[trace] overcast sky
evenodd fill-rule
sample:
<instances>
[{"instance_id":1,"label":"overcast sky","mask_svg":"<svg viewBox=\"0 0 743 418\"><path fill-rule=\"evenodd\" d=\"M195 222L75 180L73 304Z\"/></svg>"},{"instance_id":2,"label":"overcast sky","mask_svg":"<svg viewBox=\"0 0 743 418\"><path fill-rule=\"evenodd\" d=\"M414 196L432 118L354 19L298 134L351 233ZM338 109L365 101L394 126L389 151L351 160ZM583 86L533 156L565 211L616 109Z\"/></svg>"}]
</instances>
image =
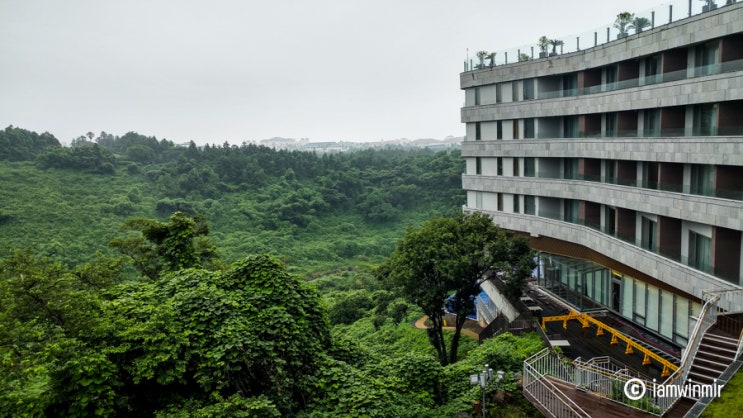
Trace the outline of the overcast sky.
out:
<instances>
[{"instance_id":1,"label":"overcast sky","mask_svg":"<svg viewBox=\"0 0 743 418\"><path fill-rule=\"evenodd\" d=\"M138 0L116 1L86 0L0 0L0 129L12 125L40 132L49 131L64 143L89 131L122 135L130 130L178 142L238 143L278 136L315 141L332 140L372 141L402 138L441 138L464 133L459 111L465 94L459 89L459 77L468 50L471 58L477 50L496 51L533 43L542 35L571 40L570 35L610 25L619 11L641 12L662 3L636 0L533 0L529 1L353 0L249 0L179 1Z\"/></svg>"}]
</instances>

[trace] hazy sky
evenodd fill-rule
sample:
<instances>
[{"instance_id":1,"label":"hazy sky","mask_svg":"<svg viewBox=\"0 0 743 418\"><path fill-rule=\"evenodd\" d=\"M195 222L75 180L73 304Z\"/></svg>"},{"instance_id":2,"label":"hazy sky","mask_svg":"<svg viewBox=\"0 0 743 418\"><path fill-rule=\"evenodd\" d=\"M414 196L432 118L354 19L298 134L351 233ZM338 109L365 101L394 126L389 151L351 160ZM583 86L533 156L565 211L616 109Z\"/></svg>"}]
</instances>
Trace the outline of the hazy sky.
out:
<instances>
[{"instance_id":1,"label":"hazy sky","mask_svg":"<svg viewBox=\"0 0 743 418\"><path fill-rule=\"evenodd\" d=\"M542 35L571 40L569 35L611 25L618 11L640 12L662 4L636 0L533 0L529 1L355 0L247 0L179 1L139 0L115 1L87 0L0 0L0 129L12 125L40 132L49 131L64 143L89 131L120 135L132 131L180 142L229 142L235 144L277 136L323 140L373 141L382 139L462 136L464 131L459 112L465 94L459 89L459 77L467 51L501 50L533 43Z\"/></svg>"}]
</instances>

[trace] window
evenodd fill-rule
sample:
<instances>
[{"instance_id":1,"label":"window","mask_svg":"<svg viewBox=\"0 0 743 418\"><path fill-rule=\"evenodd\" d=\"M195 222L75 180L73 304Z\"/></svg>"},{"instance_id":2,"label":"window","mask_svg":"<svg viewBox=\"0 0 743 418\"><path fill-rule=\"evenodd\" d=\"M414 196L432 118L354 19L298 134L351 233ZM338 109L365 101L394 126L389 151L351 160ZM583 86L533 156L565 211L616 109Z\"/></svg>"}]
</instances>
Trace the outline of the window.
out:
<instances>
[{"instance_id":1,"label":"window","mask_svg":"<svg viewBox=\"0 0 743 418\"><path fill-rule=\"evenodd\" d=\"M578 167L578 160L571 158L563 158L564 164L564 179L573 180L577 179Z\"/></svg>"},{"instance_id":2,"label":"window","mask_svg":"<svg viewBox=\"0 0 743 418\"><path fill-rule=\"evenodd\" d=\"M710 196L713 194L713 166L709 165L701 165L695 164L691 165L690 188L690 193L694 194Z\"/></svg>"},{"instance_id":3,"label":"window","mask_svg":"<svg viewBox=\"0 0 743 418\"><path fill-rule=\"evenodd\" d=\"M524 195L524 213L530 215L535 215L536 212L535 207L535 196L528 195Z\"/></svg>"},{"instance_id":4,"label":"window","mask_svg":"<svg viewBox=\"0 0 743 418\"><path fill-rule=\"evenodd\" d=\"M481 124L480 122L476 122L475 125L475 140L481 140Z\"/></svg>"},{"instance_id":5,"label":"window","mask_svg":"<svg viewBox=\"0 0 743 418\"><path fill-rule=\"evenodd\" d=\"M534 89L534 78L529 78L531 79L527 79L523 80L523 100L531 100L535 98Z\"/></svg>"},{"instance_id":6,"label":"window","mask_svg":"<svg viewBox=\"0 0 743 418\"><path fill-rule=\"evenodd\" d=\"M578 116L564 116L563 119L563 138L578 138Z\"/></svg>"},{"instance_id":7,"label":"window","mask_svg":"<svg viewBox=\"0 0 743 418\"><path fill-rule=\"evenodd\" d=\"M501 157L497 157L497 174L498 176L502 176L503 174L503 158Z\"/></svg>"},{"instance_id":8,"label":"window","mask_svg":"<svg viewBox=\"0 0 743 418\"><path fill-rule=\"evenodd\" d=\"M497 196L497 210L499 211L503 211L503 195L502 193L498 193Z\"/></svg>"},{"instance_id":9,"label":"window","mask_svg":"<svg viewBox=\"0 0 743 418\"><path fill-rule=\"evenodd\" d=\"M644 132L643 135L647 137L657 137L660 132L660 109L646 109L644 112L644 123L643 128Z\"/></svg>"},{"instance_id":10,"label":"window","mask_svg":"<svg viewBox=\"0 0 743 418\"><path fill-rule=\"evenodd\" d=\"M693 130L694 135L699 136L709 136L717 134L717 111L718 105L715 103L705 103L707 104L695 105L694 107Z\"/></svg>"},{"instance_id":11,"label":"window","mask_svg":"<svg viewBox=\"0 0 743 418\"><path fill-rule=\"evenodd\" d=\"M528 118L524 119L524 138L527 139L531 139L535 138L535 122L534 118Z\"/></svg>"},{"instance_id":12,"label":"window","mask_svg":"<svg viewBox=\"0 0 743 418\"><path fill-rule=\"evenodd\" d=\"M500 120L496 122L497 130L497 139L500 140L503 138L503 133L502 124L502 120L501 122Z\"/></svg>"},{"instance_id":13,"label":"window","mask_svg":"<svg viewBox=\"0 0 743 418\"><path fill-rule=\"evenodd\" d=\"M606 113L606 130L605 137L617 137L617 112Z\"/></svg>"},{"instance_id":14,"label":"window","mask_svg":"<svg viewBox=\"0 0 743 418\"><path fill-rule=\"evenodd\" d=\"M512 81L512 100L515 102L519 100L519 94L518 83L514 81L513 83Z\"/></svg>"},{"instance_id":15,"label":"window","mask_svg":"<svg viewBox=\"0 0 743 418\"><path fill-rule=\"evenodd\" d=\"M654 55L649 57L645 58L645 84L652 84L656 83L660 81L658 74L659 70L659 63L660 59L659 55Z\"/></svg>"},{"instance_id":16,"label":"window","mask_svg":"<svg viewBox=\"0 0 743 418\"><path fill-rule=\"evenodd\" d=\"M641 247L647 250L652 251L657 251L657 222L643 216L641 219Z\"/></svg>"},{"instance_id":17,"label":"window","mask_svg":"<svg viewBox=\"0 0 743 418\"><path fill-rule=\"evenodd\" d=\"M520 159L518 158L513 158L513 176L520 176Z\"/></svg>"},{"instance_id":18,"label":"window","mask_svg":"<svg viewBox=\"0 0 743 418\"><path fill-rule=\"evenodd\" d=\"M575 96L577 93L577 73L574 73L563 76L562 80L563 82L563 96Z\"/></svg>"},{"instance_id":19,"label":"window","mask_svg":"<svg viewBox=\"0 0 743 418\"><path fill-rule=\"evenodd\" d=\"M478 86L479 87L475 87L474 94L475 98L474 96L475 105L480 105L480 87Z\"/></svg>"},{"instance_id":20,"label":"window","mask_svg":"<svg viewBox=\"0 0 743 418\"><path fill-rule=\"evenodd\" d=\"M524 174L522 174L526 177L535 177L535 158L533 157L525 157L524 160Z\"/></svg>"},{"instance_id":21,"label":"window","mask_svg":"<svg viewBox=\"0 0 743 418\"><path fill-rule=\"evenodd\" d=\"M578 203L580 202L570 199L565 199L563 204L564 214L564 222L577 223L578 221L579 206Z\"/></svg>"},{"instance_id":22,"label":"window","mask_svg":"<svg viewBox=\"0 0 743 418\"><path fill-rule=\"evenodd\" d=\"M605 183L616 184L616 161L612 160L605 160Z\"/></svg>"},{"instance_id":23,"label":"window","mask_svg":"<svg viewBox=\"0 0 743 418\"><path fill-rule=\"evenodd\" d=\"M516 213L520 213L520 196L518 195L514 195L513 198L513 212Z\"/></svg>"},{"instance_id":24,"label":"window","mask_svg":"<svg viewBox=\"0 0 743 418\"><path fill-rule=\"evenodd\" d=\"M606 84L607 90L613 90L617 88L617 65L606 67Z\"/></svg>"},{"instance_id":25,"label":"window","mask_svg":"<svg viewBox=\"0 0 743 418\"><path fill-rule=\"evenodd\" d=\"M688 262L689 266L708 273L712 270L710 269L711 249L711 238L705 236L690 230L689 233L689 249Z\"/></svg>"},{"instance_id":26,"label":"window","mask_svg":"<svg viewBox=\"0 0 743 418\"><path fill-rule=\"evenodd\" d=\"M519 120L513 120L513 139L519 139L520 135L519 128Z\"/></svg>"},{"instance_id":27,"label":"window","mask_svg":"<svg viewBox=\"0 0 743 418\"><path fill-rule=\"evenodd\" d=\"M719 41L715 40L710 42L700 45L695 48L695 70L696 76L701 76L718 73L718 61Z\"/></svg>"},{"instance_id":28,"label":"window","mask_svg":"<svg viewBox=\"0 0 743 418\"><path fill-rule=\"evenodd\" d=\"M475 196L476 200L475 204L477 209L482 209L483 207L483 193L478 191L479 192L475 192Z\"/></svg>"},{"instance_id":29,"label":"window","mask_svg":"<svg viewBox=\"0 0 743 418\"><path fill-rule=\"evenodd\" d=\"M481 157L476 157L475 160L476 166L475 170L476 170L475 174L480 175L482 174L482 161Z\"/></svg>"}]
</instances>

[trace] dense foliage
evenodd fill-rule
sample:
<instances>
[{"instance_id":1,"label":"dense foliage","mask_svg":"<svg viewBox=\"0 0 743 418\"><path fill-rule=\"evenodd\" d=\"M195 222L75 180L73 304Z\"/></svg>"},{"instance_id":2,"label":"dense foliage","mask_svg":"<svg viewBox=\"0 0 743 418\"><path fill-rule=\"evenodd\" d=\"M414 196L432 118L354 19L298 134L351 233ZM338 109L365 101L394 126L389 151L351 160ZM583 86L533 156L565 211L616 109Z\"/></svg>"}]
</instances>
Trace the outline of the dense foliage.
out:
<instances>
[{"instance_id":1,"label":"dense foliage","mask_svg":"<svg viewBox=\"0 0 743 418\"><path fill-rule=\"evenodd\" d=\"M4 238L2 245L12 248L32 247L35 252L72 265L91 260L96 251L111 251L99 246L119 236L117 229L127 218L136 217L165 221L174 211L203 215L211 226L211 238L227 262L237 261L245 254L264 252L277 254L292 268L307 272L329 270L366 261L377 262L387 256L406 226L418 224L431 216L451 215L457 212L464 199L461 185L462 161L457 151L445 152L395 149L373 150L327 155L276 150L251 144L234 145L178 146L168 141L131 133L118 137L103 132L95 138L92 133L75 141L75 147L63 147L49 134L40 135L17 128L0 131L0 198L4 203L0 209L0 233Z\"/></svg>"},{"instance_id":2,"label":"dense foliage","mask_svg":"<svg viewBox=\"0 0 743 418\"><path fill-rule=\"evenodd\" d=\"M0 133L0 234L4 239L0 261L0 416L148 416L167 417L258 416L341 417L450 417L473 412L472 401L480 398L480 388L470 386L467 377L487 364L507 372L505 382L488 387L488 396L504 392L490 416L539 416L518 391L521 361L543 347L537 335L518 338L506 334L480 345L468 337L458 347L458 363L442 367L424 331L411 326L424 313L394 288L379 280L376 263L389 255L407 225L418 225L431 216L455 214L462 199L459 177L463 167L457 152L388 150L332 155L277 151L255 145L186 147L132 133L119 137L104 133L77 138L70 149L63 147L49 134L38 134L11 127ZM302 272L310 283L289 272ZM444 332L449 343L454 334Z\"/></svg>"},{"instance_id":3,"label":"dense foliage","mask_svg":"<svg viewBox=\"0 0 743 418\"><path fill-rule=\"evenodd\" d=\"M434 325L428 329L429 338L437 353L441 364L455 363L458 358L458 347L461 331L467 315L457 315L455 325L455 332L448 349L443 332L445 308L448 297L455 312L472 312L474 308L474 298L480 291L481 282L492 273L504 278L516 296L521 294L521 287L535 266L535 252L529 248L527 239L507 232L495 225L487 215L475 213L459 215L453 218L433 218L417 228L409 228L393 253L380 270L380 276L394 286L412 303L420 307Z\"/></svg>"}]
</instances>

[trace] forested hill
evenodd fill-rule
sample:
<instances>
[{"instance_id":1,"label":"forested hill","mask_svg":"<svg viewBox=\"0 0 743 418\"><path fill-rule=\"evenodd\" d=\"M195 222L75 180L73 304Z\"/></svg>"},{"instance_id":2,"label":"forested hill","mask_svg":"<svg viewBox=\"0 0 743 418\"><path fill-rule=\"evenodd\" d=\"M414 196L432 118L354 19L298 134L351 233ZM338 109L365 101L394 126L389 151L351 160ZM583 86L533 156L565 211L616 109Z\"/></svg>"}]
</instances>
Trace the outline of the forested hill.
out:
<instances>
[{"instance_id":1,"label":"forested hill","mask_svg":"<svg viewBox=\"0 0 743 418\"><path fill-rule=\"evenodd\" d=\"M435 215L449 215L458 212L465 198L460 186L464 165L458 151L442 152L397 149L371 150L328 155L294 151L279 151L251 144L236 145L177 146L172 142L131 132L119 137L102 132L97 137L91 133L74 141L71 147L64 147L49 133L41 134L10 126L0 133L0 235L3 254L13 248L29 248L36 254L49 256L72 265L91 260L98 251L114 253L107 245L112 239L128 234L120 228L127 218L141 217L165 220L175 211L204 215L211 228L210 236L225 261L231 262L253 253L266 252L278 255L295 271L314 272L378 260L388 256L408 225L415 225Z\"/></svg>"}]
</instances>

